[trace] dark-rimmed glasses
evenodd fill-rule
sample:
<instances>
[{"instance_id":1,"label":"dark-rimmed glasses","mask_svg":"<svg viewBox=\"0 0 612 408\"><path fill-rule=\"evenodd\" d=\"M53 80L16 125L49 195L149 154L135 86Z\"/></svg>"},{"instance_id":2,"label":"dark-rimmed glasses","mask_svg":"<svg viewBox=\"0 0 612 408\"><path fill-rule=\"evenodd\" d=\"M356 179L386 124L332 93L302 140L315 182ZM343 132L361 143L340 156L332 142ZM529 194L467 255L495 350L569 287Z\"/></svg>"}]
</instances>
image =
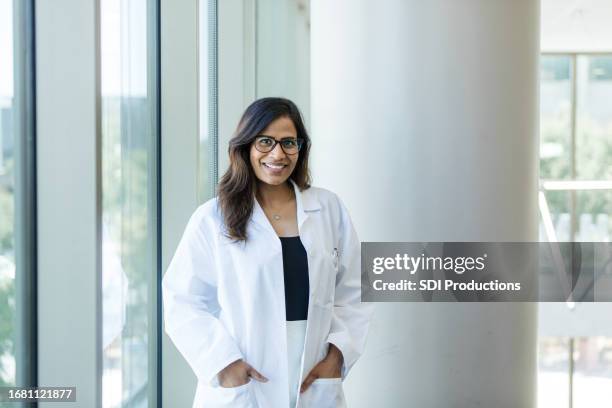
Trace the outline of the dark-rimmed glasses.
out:
<instances>
[{"instance_id":1,"label":"dark-rimmed glasses","mask_svg":"<svg viewBox=\"0 0 612 408\"><path fill-rule=\"evenodd\" d=\"M254 140L254 145L256 149L260 152L264 153L268 153L272 151L276 146L276 144L280 144L281 148L286 154L291 155L296 154L301 148L303 144L303 139L299 138L288 137L277 140L272 137L268 136L257 136Z\"/></svg>"}]
</instances>

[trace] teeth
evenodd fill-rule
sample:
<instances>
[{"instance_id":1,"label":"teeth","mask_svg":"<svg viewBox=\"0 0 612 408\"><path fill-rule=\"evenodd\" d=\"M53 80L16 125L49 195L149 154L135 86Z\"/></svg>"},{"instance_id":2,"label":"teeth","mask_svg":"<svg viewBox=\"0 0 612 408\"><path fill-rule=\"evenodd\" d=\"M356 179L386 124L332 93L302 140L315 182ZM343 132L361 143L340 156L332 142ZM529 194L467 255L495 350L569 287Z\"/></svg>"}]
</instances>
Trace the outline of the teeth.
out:
<instances>
[{"instance_id":1,"label":"teeth","mask_svg":"<svg viewBox=\"0 0 612 408\"><path fill-rule=\"evenodd\" d=\"M275 169L280 169L286 166L284 165L277 165L269 163L264 163L265 166Z\"/></svg>"}]
</instances>

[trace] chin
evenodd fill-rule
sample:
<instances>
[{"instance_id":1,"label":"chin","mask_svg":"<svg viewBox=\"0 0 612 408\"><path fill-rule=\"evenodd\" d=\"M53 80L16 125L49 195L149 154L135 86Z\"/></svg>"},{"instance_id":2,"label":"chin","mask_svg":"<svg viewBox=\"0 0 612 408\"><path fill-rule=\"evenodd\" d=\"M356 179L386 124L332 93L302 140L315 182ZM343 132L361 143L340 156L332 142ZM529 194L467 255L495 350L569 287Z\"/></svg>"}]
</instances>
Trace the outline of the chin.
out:
<instances>
[{"instance_id":1,"label":"chin","mask_svg":"<svg viewBox=\"0 0 612 408\"><path fill-rule=\"evenodd\" d=\"M287 172L287 174L272 175L267 173L263 168L261 172L256 172L255 174L259 182L274 186L278 186L281 185L289 180L291 173Z\"/></svg>"},{"instance_id":2,"label":"chin","mask_svg":"<svg viewBox=\"0 0 612 408\"><path fill-rule=\"evenodd\" d=\"M286 182L287 182L289 178L287 177L282 177L284 178L278 177L271 178L269 177L265 177L263 178L259 178L259 181L265 183L265 184L274 185L276 186L281 185Z\"/></svg>"}]
</instances>

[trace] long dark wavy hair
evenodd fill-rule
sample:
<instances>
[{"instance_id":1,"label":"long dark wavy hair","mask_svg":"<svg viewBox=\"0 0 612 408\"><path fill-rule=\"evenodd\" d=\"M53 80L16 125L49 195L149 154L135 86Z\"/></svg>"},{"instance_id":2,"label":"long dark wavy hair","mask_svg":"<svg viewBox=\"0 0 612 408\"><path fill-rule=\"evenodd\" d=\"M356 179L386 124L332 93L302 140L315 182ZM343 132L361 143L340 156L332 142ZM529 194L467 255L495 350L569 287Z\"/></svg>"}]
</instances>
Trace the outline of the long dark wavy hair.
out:
<instances>
[{"instance_id":1,"label":"long dark wavy hair","mask_svg":"<svg viewBox=\"0 0 612 408\"><path fill-rule=\"evenodd\" d=\"M247 224L253 212L256 189L257 178L250 162L250 151L252 142L270 123L279 118L284 117L291 119L297 131L297 137L304 139L296 165L290 177L297 185L301 191L310 187L310 177L308 165L308 161L311 142L304 125L301 113L295 104L288 99L275 97L260 98L249 105L243 114L232 138L229 142L229 167L218 183L218 201L224 220L227 236L240 241L247 241Z\"/></svg>"}]
</instances>

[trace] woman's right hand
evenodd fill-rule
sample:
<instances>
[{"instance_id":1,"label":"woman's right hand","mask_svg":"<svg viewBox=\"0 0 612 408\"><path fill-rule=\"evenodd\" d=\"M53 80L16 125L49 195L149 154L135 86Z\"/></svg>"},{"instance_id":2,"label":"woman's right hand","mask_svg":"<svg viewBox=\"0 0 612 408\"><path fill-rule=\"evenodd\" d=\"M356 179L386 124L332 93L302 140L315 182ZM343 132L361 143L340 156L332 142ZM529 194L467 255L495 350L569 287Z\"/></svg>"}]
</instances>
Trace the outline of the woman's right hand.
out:
<instances>
[{"instance_id":1,"label":"woman's right hand","mask_svg":"<svg viewBox=\"0 0 612 408\"><path fill-rule=\"evenodd\" d=\"M249 377L262 382L266 382L269 380L251 366L242 360L237 360L227 366L217 374L220 386L226 388L231 388L243 385L250 381Z\"/></svg>"}]
</instances>

